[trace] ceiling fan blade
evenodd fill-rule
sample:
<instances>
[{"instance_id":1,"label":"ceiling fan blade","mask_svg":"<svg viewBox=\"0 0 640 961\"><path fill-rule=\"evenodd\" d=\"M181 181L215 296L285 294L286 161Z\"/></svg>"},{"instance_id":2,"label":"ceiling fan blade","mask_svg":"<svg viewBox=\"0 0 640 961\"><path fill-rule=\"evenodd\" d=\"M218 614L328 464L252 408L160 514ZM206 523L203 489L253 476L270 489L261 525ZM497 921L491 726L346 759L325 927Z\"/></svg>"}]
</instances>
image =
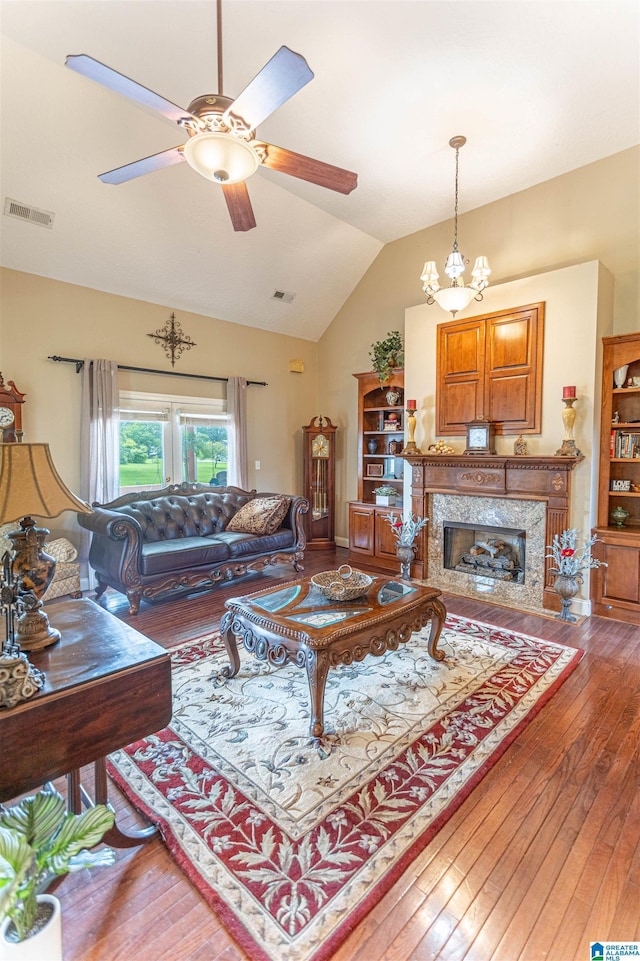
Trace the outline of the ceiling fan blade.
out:
<instances>
[{"instance_id":1,"label":"ceiling fan blade","mask_svg":"<svg viewBox=\"0 0 640 961\"><path fill-rule=\"evenodd\" d=\"M120 184L156 170L179 163L184 160L183 152L185 148L181 145L103 173L98 176L103 183Z\"/></svg>"},{"instance_id":2,"label":"ceiling fan blade","mask_svg":"<svg viewBox=\"0 0 640 961\"><path fill-rule=\"evenodd\" d=\"M246 87L224 114L224 122L233 125L227 121L234 116L242 118L250 129L255 129L258 125L291 97L314 77L304 57L292 51L283 45Z\"/></svg>"},{"instance_id":3,"label":"ceiling fan blade","mask_svg":"<svg viewBox=\"0 0 640 961\"><path fill-rule=\"evenodd\" d=\"M357 186L357 174L353 172L319 161L277 146L255 141L251 143L258 148L263 148L266 155L262 162L264 166L341 193L348 194Z\"/></svg>"},{"instance_id":4,"label":"ceiling fan blade","mask_svg":"<svg viewBox=\"0 0 640 961\"><path fill-rule=\"evenodd\" d=\"M65 60L66 65L77 72L134 101L159 113L167 119L177 123L196 119L189 111L176 105L138 83L87 55L68 55Z\"/></svg>"},{"instance_id":5,"label":"ceiling fan blade","mask_svg":"<svg viewBox=\"0 0 640 961\"><path fill-rule=\"evenodd\" d=\"M247 187L246 182L242 181L231 185L222 184L222 188L232 222L235 231L247 231L255 227L256 223Z\"/></svg>"}]
</instances>

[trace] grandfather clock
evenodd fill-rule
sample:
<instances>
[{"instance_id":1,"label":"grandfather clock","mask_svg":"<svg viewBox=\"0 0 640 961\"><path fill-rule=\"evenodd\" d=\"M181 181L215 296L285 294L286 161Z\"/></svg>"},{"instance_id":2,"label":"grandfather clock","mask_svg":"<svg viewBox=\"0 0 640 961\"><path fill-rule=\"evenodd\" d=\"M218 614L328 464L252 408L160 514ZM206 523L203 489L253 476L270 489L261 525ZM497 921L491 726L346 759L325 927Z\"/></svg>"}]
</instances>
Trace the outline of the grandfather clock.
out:
<instances>
[{"instance_id":1,"label":"grandfather clock","mask_svg":"<svg viewBox=\"0 0 640 961\"><path fill-rule=\"evenodd\" d=\"M21 442L23 434L22 425L22 406L24 402L24 394L18 391L13 381L9 381L6 386L0 372L0 423L1 439L3 443L12 443Z\"/></svg>"},{"instance_id":2,"label":"grandfather clock","mask_svg":"<svg viewBox=\"0 0 640 961\"><path fill-rule=\"evenodd\" d=\"M319 416L313 418L308 426L303 427L304 448L303 453L304 477L304 495L308 498L310 506L305 518L307 545L308 550L335 547L335 436L337 428L328 417Z\"/></svg>"}]
</instances>

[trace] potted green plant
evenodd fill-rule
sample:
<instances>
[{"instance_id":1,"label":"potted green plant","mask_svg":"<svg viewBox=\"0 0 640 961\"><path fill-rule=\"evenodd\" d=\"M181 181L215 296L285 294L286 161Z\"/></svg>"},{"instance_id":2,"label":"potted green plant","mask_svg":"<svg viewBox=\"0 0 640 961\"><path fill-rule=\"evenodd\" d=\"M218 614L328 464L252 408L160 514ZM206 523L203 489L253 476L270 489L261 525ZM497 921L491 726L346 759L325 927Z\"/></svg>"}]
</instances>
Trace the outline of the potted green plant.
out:
<instances>
[{"instance_id":1,"label":"potted green plant","mask_svg":"<svg viewBox=\"0 0 640 961\"><path fill-rule=\"evenodd\" d=\"M378 374L379 379L382 384L388 382L394 368L404 366L404 350L402 338L399 331L388 332L386 339L373 343L369 352L373 368Z\"/></svg>"},{"instance_id":2,"label":"potted green plant","mask_svg":"<svg viewBox=\"0 0 640 961\"><path fill-rule=\"evenodd\" d=\"M85 850L98 844L116 819L114 813L104 805L96 805L78 815L67 812L65 799L54 789L44 789L37 794L25 798L12 807L0 807L0 955L8 961L13 955L21 961L62 960L62 946L59 901L54 896L42 893L54 877L86 868L113 864L115 853L109 847L98 851Z\"/></svg>"},{"instance_id":3,"label":"potted green plant","mask_svg":"<svg viewBox=\"0 0 640 961\"><path fill-rule=\"evenodd\" d=\"M376 498L376 504L384 506L395 506L398 493L397 489L389 485L382 485L382 486L375 488L373 492Z\"/></svg>"}]
</instances>

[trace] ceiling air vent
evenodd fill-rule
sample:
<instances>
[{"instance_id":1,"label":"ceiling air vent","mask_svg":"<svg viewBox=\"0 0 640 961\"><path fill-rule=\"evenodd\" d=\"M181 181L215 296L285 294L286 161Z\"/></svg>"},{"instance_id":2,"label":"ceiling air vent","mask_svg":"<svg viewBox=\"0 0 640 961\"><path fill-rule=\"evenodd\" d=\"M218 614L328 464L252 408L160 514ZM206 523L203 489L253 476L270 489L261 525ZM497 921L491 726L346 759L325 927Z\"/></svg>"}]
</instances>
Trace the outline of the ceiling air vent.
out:
<instances>
[{"instance_id":1,"label":"ceiling air vent","mask_svg":"<svg viewBox=\"0 0 640 961\"><path fill-rule=\"evenodd\" d=\"M42 210L6 197L5 201L4 212L5 215L28 221L37 225L52 229L55 215L53 212Z\"/></svg>"},{"instance_id":2,"label":"ceiling air vent","mask_svg":"<svg viewBox=\"0 0 640 961\"><path fill-rule=\"evenodd\" d=\"M294 299L296 295L295 293L288 292L280 290L275 290L272 296L272 299L285 303L291 303Z\"/></svg>"}]
</instances>

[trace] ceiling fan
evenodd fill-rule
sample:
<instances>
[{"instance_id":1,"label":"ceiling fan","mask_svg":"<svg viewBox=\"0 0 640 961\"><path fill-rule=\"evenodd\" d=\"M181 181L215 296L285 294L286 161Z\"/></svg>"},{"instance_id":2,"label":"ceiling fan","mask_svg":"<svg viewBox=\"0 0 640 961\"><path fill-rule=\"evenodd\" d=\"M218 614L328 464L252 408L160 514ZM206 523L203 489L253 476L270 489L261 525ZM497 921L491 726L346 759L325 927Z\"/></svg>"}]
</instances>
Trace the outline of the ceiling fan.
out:
<instances>
[{"instance_id":1,"label":"ceiling fan","mask_svg":"<svg viewBox=\"0 0 640 961\"><path fill-rule=\"evenodd\" d=\"M218 93L200 95L184 109L86 54L66 56L66 65L77 72L158 113L186 130L189 138L186 143L100 174L99 179L105 183L119 184L151 172L186 160L192 168L206 178L221 185L234 230L245 231L257 226L245 180L261 165L338 192L349 194L357 185L357 174L256 139L256 127L296 93L314 77L304 57L283 45L235 99L222 95L222 56L221 0L217 0L217 35Z\"/></svg>"}]
</instances>

